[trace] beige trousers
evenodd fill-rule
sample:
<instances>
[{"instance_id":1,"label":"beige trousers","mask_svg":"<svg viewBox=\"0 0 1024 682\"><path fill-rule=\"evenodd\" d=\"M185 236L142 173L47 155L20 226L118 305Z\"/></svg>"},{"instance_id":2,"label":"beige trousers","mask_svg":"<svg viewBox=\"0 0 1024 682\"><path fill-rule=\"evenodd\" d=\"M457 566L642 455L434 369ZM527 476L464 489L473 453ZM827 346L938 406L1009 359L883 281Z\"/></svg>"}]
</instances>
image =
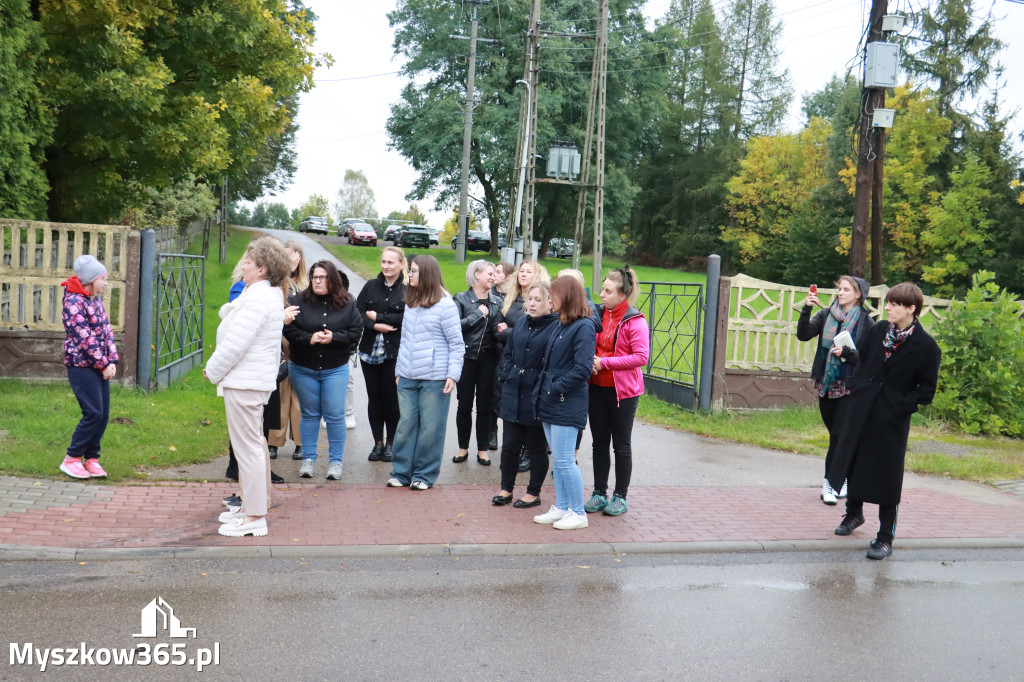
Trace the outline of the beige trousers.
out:
<instances>
[{"instance_id":1,"label":"beige trousers","mask_svg":"<svg viewBox=\"0 0 1024 682\"><path fill-rule=\"evenodd\" d=\"M243 510L246 515L259 517L267 515L269 478L268 452L262 429L263 408L269 399L271 392L225 388L223 392L229 434L238 464L240 485L242 490Z\"/></svg>"}]
</instances>

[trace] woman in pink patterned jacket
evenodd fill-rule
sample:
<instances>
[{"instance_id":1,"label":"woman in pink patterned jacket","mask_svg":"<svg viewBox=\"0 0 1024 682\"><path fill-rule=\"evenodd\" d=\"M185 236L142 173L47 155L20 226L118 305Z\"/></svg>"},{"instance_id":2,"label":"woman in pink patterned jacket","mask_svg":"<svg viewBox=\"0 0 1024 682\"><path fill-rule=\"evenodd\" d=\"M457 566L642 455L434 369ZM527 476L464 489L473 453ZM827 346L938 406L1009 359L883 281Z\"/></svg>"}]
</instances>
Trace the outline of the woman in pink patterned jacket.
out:
<instances>
[{"instance_id":1,"label":"woman in pink patterned jacket","mask_svg":"<svg viewBox=\"0 0 1024 682\"><path fill-rule=\"evenodd\" d=\"M111 327L101 296L107 284L107 269L92 255L82 255L73 262L76 275L61 283L65 288L62 318L67 336L64 345L64 359L70 384L82 411L82 415L59 470L74 478L106 477L106 473L99 463L100 445L109 417L110 381L115 375L118 358Z\"/></svg>"}]
</instances>

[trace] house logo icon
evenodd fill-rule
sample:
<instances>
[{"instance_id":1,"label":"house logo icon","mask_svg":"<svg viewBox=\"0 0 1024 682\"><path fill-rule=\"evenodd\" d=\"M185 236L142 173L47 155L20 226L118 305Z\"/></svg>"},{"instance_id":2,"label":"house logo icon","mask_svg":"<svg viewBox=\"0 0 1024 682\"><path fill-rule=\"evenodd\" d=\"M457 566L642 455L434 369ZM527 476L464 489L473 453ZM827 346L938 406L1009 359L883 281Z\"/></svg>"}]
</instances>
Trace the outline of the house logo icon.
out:
<instances>
[{"instance_id":1,"label":"house logo icon","mask_svg":"<svg viewBox=\"0 0 1024 682\"><path fill-rule=\"evenodd\" d=\"M188 628L182 627L180 621L174 614L173 609L163 598L158 596L141 610L141 633L132 635L135 637L158 637L158 632L163 633L172 638L186 638L191 634L192 639L196 638L196 628Z\"/></svg>"}]
</instances>

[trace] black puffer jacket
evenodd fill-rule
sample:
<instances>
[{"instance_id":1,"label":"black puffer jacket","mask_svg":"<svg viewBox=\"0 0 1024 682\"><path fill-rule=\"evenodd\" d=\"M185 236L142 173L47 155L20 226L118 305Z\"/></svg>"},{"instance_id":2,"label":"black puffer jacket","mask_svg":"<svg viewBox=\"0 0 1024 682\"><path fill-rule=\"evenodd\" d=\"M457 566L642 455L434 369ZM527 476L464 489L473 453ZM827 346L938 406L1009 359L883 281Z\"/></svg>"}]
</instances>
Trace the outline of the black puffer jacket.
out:
<instances>
[{"instance_id":1,"label":"black puffer jacket","mask_svg":"<svg viewBox=\"0 0 1024 682\"><path fill-rule=\"evenodd\" d=\"M506 344L499 370L498 380L502 387L500 418L506 421L524 425L541 425L536 417L534 405L534 389L540 378L544 365L545 352L551 335L560 328L558 313L550 313L538 318L523 316L512 330L511 339Z\"/></svg>"},{"instance_id":2,"label":"black puffer jacket","mask_svg":"<svg viewBox=\"0 0 1024 682\"><path fill-rule=\"evenodd\" d=\"M381 272L377 278L366 282L357 297L356 306L362 316L363 330L362 338L359 344L359 352L370 355L378 332L374 328L375 323L364 314L369 311L377 312L377 322L395 327L397 331L383 333L385 356L389 359L396 359L401 339L401 330L405 307L405 284L401 278L389 287Z\"/></svg>"},{"instance_id":3,"label":"black puffer jacket","mask_svg":"<svg viewBox=\"0 0 1024 682\"><path fill-rule=\"evenodd\" d=\"M362 332L362 320L354 301L350 300L343 308L337 309L330 307L327 296L312 296L312 300L306 300L301 293L288 297L289 305L299 305L299 314L292 323L284 326L284 335L290 345L290 360L301 367L314 370L335 369L348 362L349 358L356 348ZM332 331L332 343L311 345L312 333L325 330Z\"/></svg>"},{"instance_id":4,"label":"black puffer jacket","mask_svg":"<svg viewBox=\"0 0 1024 682\"><path fill-rule=\"evenodd\" d=\"M488 305L489 313L485 316L479 309L478 298L471 288L453 296L459 311L460 321L465 344L465 360L473 360L478 358L482 342L486 333L491 335L497 347L497 324L504 321L504 317L501 312L501 299L488 292Z\"/></svg>"}]
</instances>

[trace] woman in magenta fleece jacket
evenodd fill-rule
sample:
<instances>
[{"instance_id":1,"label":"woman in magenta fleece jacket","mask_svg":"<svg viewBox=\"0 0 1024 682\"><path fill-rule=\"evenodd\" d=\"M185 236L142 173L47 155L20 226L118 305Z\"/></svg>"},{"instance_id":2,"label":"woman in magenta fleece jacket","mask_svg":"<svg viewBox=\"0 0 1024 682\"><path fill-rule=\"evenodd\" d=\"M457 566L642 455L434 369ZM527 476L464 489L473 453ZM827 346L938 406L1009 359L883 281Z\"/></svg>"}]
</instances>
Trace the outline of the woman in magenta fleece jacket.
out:
<instances>
[{"instance_id":1,"label":"woman in magenta fleece jacket","mask_svg":"<svg viewBox=\"0 0 1024 682\"><path fill-rule=\"evenodd\" d=\"M66 333L64 352L69 382L82 411L82 415L59 470L74 478L106 477L106 473L99 463L100 443L109 419L110 381L115 374L118 357L112 330L101 296L107 284L107 271L104 265L91 255L82 255L73 262L76 275L61 283L65 288L62 317Z\"/></svg>"},{"instance_id":2,"label":"woman in magenta fleece jacket","mask_svg":"<svg viewBox=\"0 0 1024 682\"><path fill-rule=\"evenodd\" d=\"M598 334L589 393L589 421L593 444L594 492L585 505L586 512L593 513L600 511L609 516L619 516L627 511L626 499L632 471L631 434L639 397L644 391L642 369L649 360L649 328L642 314L634 305L639 295L639 287L634 270L627 266L610 271L604 281L601 293L602 305L598 306L602 331ZM610 501L607 492L611 465L610 446L615 456L615 487Z\"/></svg>"}]
</instances>

